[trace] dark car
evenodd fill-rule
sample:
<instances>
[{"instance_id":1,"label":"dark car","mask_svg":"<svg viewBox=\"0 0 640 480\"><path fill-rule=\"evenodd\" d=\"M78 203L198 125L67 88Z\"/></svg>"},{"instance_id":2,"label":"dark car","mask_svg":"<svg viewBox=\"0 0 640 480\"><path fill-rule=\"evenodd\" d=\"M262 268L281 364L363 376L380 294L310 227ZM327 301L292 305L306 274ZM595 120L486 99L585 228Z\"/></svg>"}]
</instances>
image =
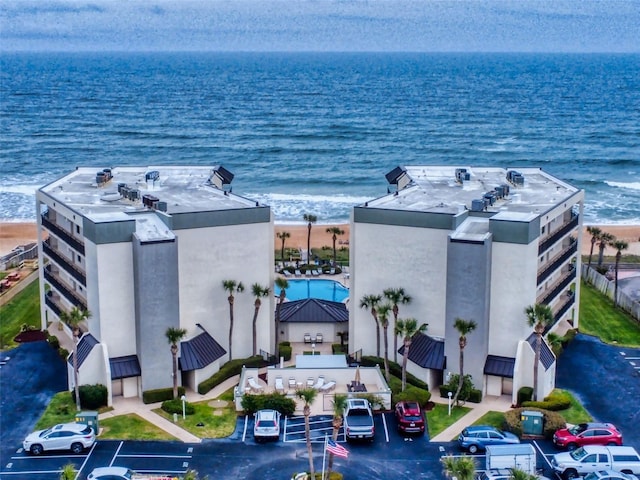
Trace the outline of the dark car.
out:
<instances>
[{"instance_id":1,"label":"dark car","mask_svg":"<svg viewBox=\"0 0 640 480\"><path fill-rule=\"evenodd\" d=\"M498 445L515 444L520 443L520 439L512 433L503 431L491 426L471 426L464 429L458 437L458 441L461 448L471 453L485 450L486 446L491 445Z\"/></svg>"},{"instance_id":2,"label":"dark car","mask_svg":"<svg viewBox=\"0 0 640 480\"><path fill-rule=\"evenodd\" d=\"M412 401L399 401L395 407L395 415L397 423L397 427L400 432L409 433L414 433L423 434L425 431L425 421L419 403Z\"/></svg>"},{"instance_id":3,"label":"dark car","mask_svg":"<svg viewBox=\"0 0 640 480\"><path fill-rule=\"evenodd\" d=\"M623 444L622 435L614 425L609 423L583 423L563 429L557 430L554 434L553 441L556 446L572 450L581 446L590 445L602 445L619 446Z\"/></svg>"}]
</instances>

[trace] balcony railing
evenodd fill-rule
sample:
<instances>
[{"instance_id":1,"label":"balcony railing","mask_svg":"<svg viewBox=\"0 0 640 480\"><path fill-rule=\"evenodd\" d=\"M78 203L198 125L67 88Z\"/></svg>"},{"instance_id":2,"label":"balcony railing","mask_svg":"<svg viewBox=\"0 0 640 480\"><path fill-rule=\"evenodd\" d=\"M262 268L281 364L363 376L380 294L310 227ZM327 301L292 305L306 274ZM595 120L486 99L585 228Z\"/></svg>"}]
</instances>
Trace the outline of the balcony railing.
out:
<instances>
[{"instance_id":1,"label":"balcony railing","mask_svg":"<svg viewBox=\"0 0 640 480\"><path fill-rule=\"evenodd\" d=\"M554 244L558 241L565 235L572 230L578 225L579 221L579 215L572 212L572 217L567 223L552 234L546 239L540 243L538 253L539 255L547 250Z\"/></svg>"},{"instance_id":2,"label":"balcony railing","mask_svg":"<svg viewBox=\"0 0 640 480\"><path fill-rule=\"evenodd\" d=\"M45 304L59 317L62 311L62 308L54 302L52 292L48 292L46 296L45 297Z\"/></svg>"},{"instance_id":3,"label":"balcony railing","mask_svg":"<svg viewBox=\"0 0 640 480\"><path fill-rule=\"evenodd\" d=\"M577 252L577 240L573 239L572 243L567 247L549 263L545 266L543 270L538 274L537 279L537 285L539 285L551 275L556 269L570 258L573 254Z\"/></svg>"},{"instance_id":4,"label":"balcony railing","mask_svg":"<svg viewBox=\"0 0 640 480\"><path fill-rule=\"evenodd\" d=\"M575 280L576 276L576 271L577 270L573 269L568 272L557 282L541 296L538 302L547 305L555 298Z\"/></svg>"},{"instance_id":5,"label":"balcony railing","mask_svg":"<svg viewBox=\"0 0 640 480\"><path fill-rule=\"evenodd\" d=\"M45 268L44 273L44 278L59 292L71 303L75 306L83 310L87 310L87 306L85 301L72 290L59 280L54 275L51 271L51 264Z\"/></svg>"},{"instance_id":6,"label":"balcony railing","mask_svg":"<svg viewBox=\"0 0 640 480\"><path fill-rule=\"evenodd\" d=\"M42 214L42 225L46 227L49 231L69 245L77 251L83 255L85 254L84 244L79 241L75 238L69 233L65 230L48 219L48 211Z\"/></svg>"},{"instance_id":7,"label":"balcony railing","mask_svg":"<svg viewBox=\"0 0 640 480\"><path fill-rule=\"evenodd\" d=\"M560 308L554 315L554 318L555 322L559 321L566 312L574 305L575 301L575 296L572 291L571 293L572 294L567 297L568 299Z\"/></svg>"},{"instance_id":8,"label":"balcony railing","mask_svg":"<svg viewBox=\"0 0 640 480\"><path fill-rule=\"evenodd\" d=\"M84 286L86 286L86 277L84 273L74 267L69 261L54 250L51 246L49 240L46 240L43 244L43 252L53 260L58 266L64 270Z\"/></svg>"}]
</instances>

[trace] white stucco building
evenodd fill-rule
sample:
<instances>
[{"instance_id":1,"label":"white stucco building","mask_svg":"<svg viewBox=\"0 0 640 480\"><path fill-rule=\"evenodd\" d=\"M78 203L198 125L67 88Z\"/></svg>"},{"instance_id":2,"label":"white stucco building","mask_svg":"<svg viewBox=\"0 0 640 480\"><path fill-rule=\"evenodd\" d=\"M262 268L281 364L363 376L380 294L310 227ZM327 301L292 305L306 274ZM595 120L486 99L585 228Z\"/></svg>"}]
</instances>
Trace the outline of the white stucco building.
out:
<instances>
[{"instance_id":1,"label":"white stucco building","mask_svg":"<svg viewBox=\"0 0 640 480\"><path fill-rule=\"evenodd\" d=\"M196 389L198 383L215 373L221 364L229 360L229 304L222 280L241 281L248 290L235 295L232 353L235 359L252 355L252 326L254 303L249 287L255 283L271 288L274 278L273 218L269 207L231 193L230 185L233 175L222 167L119 167L111 169L79 168L37 191L42 327L58 320L59 311L68 311L75 306L89 311L91 316L82 327L83 336L79 346L80 384L105 384L111 395L140 396L143 391L172 386L172 359L165 333L168 327L184 328L188 333L180 345L180 384ZM264 300L257 322L259 348L271 353L274 347L272 317L274 298ZM70 366L70 387L74 377Z\"/></svg>"},{"instance_id":2,"label":"white stucco building","mask_svg":"<svg viewBox=\"0 0 640 480\"><path fill-rule=\"evenodd\" d=\"M370 310L356 307L365 295L380 294L387 288L403 288L412 298L410 304L399 306L401 318L415 317L419 323L428 323L426 334L416 336L410 351L410 371L434 387L446 382L447 373L459 372L459 335L452 325L457 317L475 321L478 327L469 335L465 355L465 373L471 374L476 388L490 395L512 394L514 399L520 386L533 386L534 339L524 312L526 306L542 303L551 306L556 322L551 329L577 327L579 290L580 240L584 192L536 168L517 169L429 166L397 167L387 175L391 193L353 208L350 233L351 303L349 329L350 351L376 354L376 332ZM545 343L539 369L538 397L542 398L553 389L555 377L555 358ZM389 344L393 345L391 325Z\"/></svg>"}]
</instances>

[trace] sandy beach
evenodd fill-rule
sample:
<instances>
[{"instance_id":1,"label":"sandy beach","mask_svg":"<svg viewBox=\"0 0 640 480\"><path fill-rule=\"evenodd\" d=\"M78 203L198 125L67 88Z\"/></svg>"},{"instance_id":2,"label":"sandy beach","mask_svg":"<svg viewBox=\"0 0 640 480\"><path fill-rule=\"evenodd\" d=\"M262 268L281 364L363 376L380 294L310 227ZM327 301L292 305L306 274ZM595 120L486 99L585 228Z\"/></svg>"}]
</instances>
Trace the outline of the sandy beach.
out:
<instances>
[{"instance_id":1,"label":"sandy beach","mask_svg":"<svg viewBox=\"0 0 640 480\"><path fill-rule=\"evenodd\" d=\"M37 231L35 222L5 222L0 224L0 256L7 254L18 246L37 241ZM598 225L602 230L615 235L618 239L628 241L629 249L625 253L640 255L640 225ZM318 248L325 246L332 247L332 234L326 232L328 228L336 226L345 231L343 235L338 236L337 245L347 244L349 240L349 224L330 225L314 224L311 231L311 247ZM285 245L289 247L306 249L308 229L306 225L288 225L275 224L275 234L285 231L289 233L290 237L286 239ZM591 246L589 234L585 232L583 239L582 254L588 255ZM275 241L275 248L279 249L282 241L276 236ZM612 255L616 252L610 247L605 250L605 255Z\"/></svg>"}]
</instances>

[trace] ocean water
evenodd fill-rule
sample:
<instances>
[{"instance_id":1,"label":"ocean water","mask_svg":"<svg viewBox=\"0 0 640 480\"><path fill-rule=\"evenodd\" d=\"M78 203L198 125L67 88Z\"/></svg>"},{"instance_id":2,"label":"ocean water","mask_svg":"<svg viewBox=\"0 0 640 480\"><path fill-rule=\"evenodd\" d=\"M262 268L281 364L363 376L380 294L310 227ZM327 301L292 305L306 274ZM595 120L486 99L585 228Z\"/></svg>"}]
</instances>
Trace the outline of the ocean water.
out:
<instances>
[{"instance_id":1,"label":"ocean water","mask_svg":"<svg viewBox=\"0 0 640 480\"><path fill-rule=\"evenodd\" d=\"M232 191L272 206L277 223L303 223L303 213L316 214L320 223L347 222L351 207L387 193L384 175L398 165L442 165L519 167L536 166L586 191L585 223L640 223L640 55L464 54L202 53L105 54L19 53L0 54L0 220L35 220L34 191L78 166L110 167L120 165L222 165L235 174Z\"/></svg>"}]
</instances>

